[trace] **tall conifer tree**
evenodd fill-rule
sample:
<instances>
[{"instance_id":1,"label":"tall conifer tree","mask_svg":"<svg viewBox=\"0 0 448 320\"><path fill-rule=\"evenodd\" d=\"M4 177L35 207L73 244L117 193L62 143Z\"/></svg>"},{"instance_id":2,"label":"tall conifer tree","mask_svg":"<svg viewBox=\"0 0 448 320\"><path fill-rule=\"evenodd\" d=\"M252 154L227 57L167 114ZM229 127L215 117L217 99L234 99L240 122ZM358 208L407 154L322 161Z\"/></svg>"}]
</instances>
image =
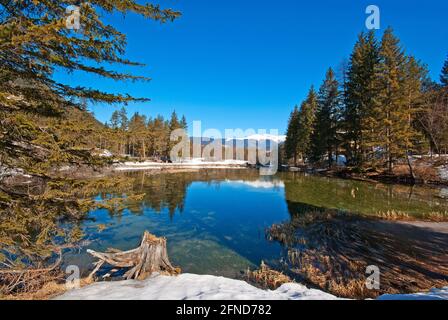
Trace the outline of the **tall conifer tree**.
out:
<instances>
[{"instance_id":1,"label":"tall conifer tree","mask_svg":"<svg viewBox=\"0 0 448 320\"><path fill-rule=\"evenodd\" d=\"M337 135L338 125L340 118L341 105L340 100L339 84L335 77L335 72L331 68L326 72L326 77L318 92L318 102L316 114L316 119L314 128L314 132L312 136L311 155L310 157L312 161L319 161L326 155L328 158L328 164L331 166L334 154L335 154L338 146L338 139Z\"/></svg>"},{"instance_id":2,"label":"tall conifer tree","mask_svg":"<svg viewBox=\"0 0 448 320\"><path fill-rule=\"evenodd\" d=\"M379 61L379 49L373 30L366 34L362 33L358 36L358 40L351 55L347 72L344 96L345 104L344 119L345 143L348 154L349 162L355 165L362 165L365 159L368 138L364 136L366 132L370 131L373 124L369 121L369 116L377 94L375 90L375 69Z\"/></svg>"},{"instance_id":3,"label":"tall conifer tree","mask_svg":"<svg viewBox=\"0 0 448 320\"><path fill-rule=\"evenodd\" d=\"M295 165L297 165L297 157L298 147L297 149L298 138L297 133L298 135L299 121L299 110L297 105L291 113L289 118L285 144L285 155L287 159L293 159Z\"/></svg>"},{"instance_id":4,"label":"tall conifer tree","mask_svg":"<svg viewBox=\"0 0 448 320\"><path fill-rule=\"evenodd\" d=\"M414 82L419 80L419 74L412 71L416 66L416 62L406 56L400 45L399 39L393 33L393 29L389 28L385 32L382 39L380 53L380 62L377 68L376 77L377 90L379 94L374 107L375 121L374 133L376 137L375 146L378 146L387 164L388 171L392 171L395 162L397 158L408 157L408 152L413 146L416 132L412 124L412 116L414 111L412 105L413 98L410 99L409 95L416 95L420 84Z\"/></svg>"},{"instance_id":5,"label":"tall conifer tree","mask_svg":"<svg viewBox=\"0 0 448 320\"><path fill-rule=\"evenodd\" d=\"M441 76L440 74L440 79L442 86L447 87L448 87L448 55L447 58L442 69Z\"/></svg>"},{"instance_id":6,"label":"tall conifer tree","mask_svg":"<svg viewBox=\"0 0 448 320\"><path fill-rule=\"evenodd\" d=\"M299 115L299 124L297 136L298 141L297 146L298 153L302 155L302 158L310 158L311 146L311 140L314 130L315 121L316 117L317 104L317 95L314 87L311 87L307 96L306 100L302 103L301 108Z\"/></svg>"}]
</instances>

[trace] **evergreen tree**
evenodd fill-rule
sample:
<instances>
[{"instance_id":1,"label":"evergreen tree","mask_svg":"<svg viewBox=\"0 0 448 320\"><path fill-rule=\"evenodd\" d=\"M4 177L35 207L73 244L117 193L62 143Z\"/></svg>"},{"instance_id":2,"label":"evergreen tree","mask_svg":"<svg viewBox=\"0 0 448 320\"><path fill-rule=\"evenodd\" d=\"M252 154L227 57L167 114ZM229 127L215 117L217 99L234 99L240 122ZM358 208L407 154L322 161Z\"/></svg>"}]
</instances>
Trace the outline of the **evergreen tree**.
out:
<instances>
[{"instance_id":1,"label":"evergreen tree","mask_svg":"<svg viewBox=\"0 0 448 320\"><path fill-rule=\"evenodd\" d=\"M440 76L440 80L443 87L448 87L448 55L447 58L442 69L441 75Z\"/></svg>"},{"instance_id":2,"label":"evergreen tree","mask_svg":"<svg viewBox=\"0 0 448 320\"><path fill-rule=\"evenodd\" d=\"M119 111L115 110L112 114L110 121L110 127L113 129L118 129L120 126L120 116Z\"/></svg>"},{"instance_id":3,"label":"evergreen tree","mask_svg":"<svg viewBox=\"0 0 448 320\"><path fill-rule=\"evenodd\" d=\"M284 148L285 154L286 159L293 159L295 165L297 165L297 157L298 147L297 149L298 138L297 133L298 135L299 121L299 110L297 105L291 113L289 118L285 144Z\"/></svg>"},{"instance_id":4,"label":"evergreen tree","mask_svg":"<svg viewBox=\"0 0 448 320\"><path fill-rule=\"evenodd\" d=\"M373 30L366 34L362 33L358 36L358 40L351 55L347 72L344 96L344 101L345 105L344 116L345 145L349 162L356 165L362 165L364 161L369 138L364 136L367 133L371 132L374 124L370 119L371 110L377 95L375 88L375 71L379 61L379 49Z\"/></svg>"},{"instance_id":5,"label":"evergreen tree","mask_svg":"<svg viewBox=\"0 0 448 320\"><path fill-rule=\"evenodd\" d=\"M337 153L338 143L337 131L340 118L341 104L339 88L339 84L335 77L334 71L330 68L326 74L326 78L319 90L318 95L318 102L316 114L316 119L314 127L314 132L312 136L312 143L311 147L310 160L315 162L321 160L325 154L328 158L328 163L331 167L333 159L333 156Z\"/></svg>"},{"instance_id":6,"label":"evergreen tree","mask_svg":"<svg viewBox=\"0 0 448 320\"><path fill-rule=\"evenodd\" d=\"M91 160L90 154L68 149L68 144L61 144L57 131L52 127L45 129L39 126L36 117L55 117L68 119L71 109L85 110L87 103L97 102L111 104L148 100L145 98L133 97L127 94L105 92L92 87L83 87L75 82L68 84L60 82L54 78L55 69L65 72L81 72L119 81L126 80L148 80L148 78L118 71L107 67L117 65L136 66L141 65L123 58L126 45L126 36L115 29L113 25L104 23L104 15L118 13L125 15L131 12L149 19L163 22L175 19L180 14L169 9L161 9L159 5L143 4L134 0L122 1L117 0L86 2L79 4L81 29L71 31L67 27L65 9L79 1L62 0L58 1L3 1L1 6L0 23L1 46L0 51L0 128L0 155L3 165L22 168L32 173L37 166L47 163L49 167L58 165L64 162L85 162ZM45 151L46 157L38 157L37 150ZM86 131L84 138L89 135Z\"/></svg>"},{"instance_id":7,"label":"evergreen tree","mask_svg":"<svg viewBox=\"0 0 448 320\"><path fill-rule=\"evenodd\" d=\"M298 153L302 155L302 158L310 157L311 144L311 140L314 130L317 106L317 95L315 91L314 87L311 87L307 96L306 100L302 103L301 108L299 115L299 125L297 135L297 149Z\"/></svg>"},{"instance_id":8,"label":"evergreen tree","mask_svg":"<svg viewBox=\"0 0 448 320\"><path fill-rule=\"evenodd\" d=\"M407 56L405 64L405 76L403 86L408 112L409 125L414 129L413 146L409 151L415 150L423 153L423 148L428 146L428 144L424 137L418 118L420 113L424 112L425 106L425 91L428 86L429 73L426 65L424 65L419 61L418 61L412 56Z\"/></svg>"},{"instance_id":9,"label":"evergreen tree","mask_svg":"<svg viewBox=\"0 0 448 320\"><path fill-rule=\"evenodd\" d=\"M173 131L181 127L176 111L173 111L171 115L171 116L169 124L170 131Z\"/></svg>"},{"instance_id":10,"label":"evergreen tree","mask_svg":"<svg viewBox=\"0 0 448 320\"><path fill-rule=\"evenodd\" d=\"M182 128L182 126L177 115L176 111L172 111L171 117L169 121L168 126L166 141L166 146L165 155L168 159L169 158L170 152L173 146L177 144L177 142L175 141L171 141L171 134L174 130Z\"/></svg>"},{"instance_id":11,"label":"evergreen tree","mask_svg":"<svg viewBox=\"0 0 448 320\"><path fill-rule=\"evenodd\" d=\"M380 61L377 67L376 78L377 89L379 94L374 106L375 123L374 132L376 139L375 144L379 149L387 164L387 168L391 172L396 159L402 157L407 157L409 151L413 146L413 142L416 136L416 132L412 125L412 116L413 112L408 95L418 89L409 89L416 84L411 84L411 80L416 80L407 78L407 70L409 66L414 67L415 63L412 59L408 60L404 52L400 46L399 40L393 33L393 29L389 28L385 31L382 39L380 53L379 51ZM417 74L411 77L418 79Z\"/></svg>"},{"instance_id":12,"label":"evergreen tree","mask_svg":"<svg viewBox=\"0 0 448 320\"><path fill-rule=\"evenodd\" d=\"M144 115L140 115L137 111L131 118L129 122L129 132L131 148L131 154L134 156L138 156L141 158L146 158L147 140L147 133L146 118Z\"/></svg>"},{"instance_id":13,"label":"evergreen tree","mask_svg":"<svg viewBox=\"0 0 448 320\"><path fill-rule=\"evenodd\" d=\"M118 113L119 123L119 127L120 125L121 130L126 131L128 128L129 122L126 109L123 106Z\"/></svg>"},{"instance_id":14,"label":"evergreen tree","mask_svg":"<svg viewBox=\"0 0 448 320\"><path fill-rule=\"evenodd\" d=\"M154 123L155 144L154 142L155 156L157 157L161 157L166 155L166 147L169 141L170 136L169 135L169 127L167 121L160 115L155 118Z\"/></svg>"},{"instance_id":15,"label":"evergreen tree","mask_svg":"<svg viewBox=\"0 0 448 320\"><path fill-rule=\"evenodd\" d=\"M189 129L188 128L188 124L185 116L184 114L181 119L180 124L181 128L183 128L185 130Z\"/></svg>"}]
</instances>

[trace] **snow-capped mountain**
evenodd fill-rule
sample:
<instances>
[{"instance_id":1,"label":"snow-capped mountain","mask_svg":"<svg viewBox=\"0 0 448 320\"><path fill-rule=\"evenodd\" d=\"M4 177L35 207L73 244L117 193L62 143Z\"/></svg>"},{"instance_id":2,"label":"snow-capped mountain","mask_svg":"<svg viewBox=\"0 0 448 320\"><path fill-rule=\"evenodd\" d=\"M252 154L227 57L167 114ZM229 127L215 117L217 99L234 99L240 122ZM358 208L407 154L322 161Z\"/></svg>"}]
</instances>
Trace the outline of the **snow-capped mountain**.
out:
<instances>
[{"instance_id":1,"label":"snow-capped mountain","mask_svg":"<svg viewBox=\"0 0 448 320\"><path fill-rule=\"evenodd\" d=\"M255 135L251 135L244 138L239 138L227 139L227 141L234 140L256 141L272 141L277 143L281 143L285 142L286 138L286 136L285 135L281 135L261 134L253 134Z\"/></svg>"}]
</instances>

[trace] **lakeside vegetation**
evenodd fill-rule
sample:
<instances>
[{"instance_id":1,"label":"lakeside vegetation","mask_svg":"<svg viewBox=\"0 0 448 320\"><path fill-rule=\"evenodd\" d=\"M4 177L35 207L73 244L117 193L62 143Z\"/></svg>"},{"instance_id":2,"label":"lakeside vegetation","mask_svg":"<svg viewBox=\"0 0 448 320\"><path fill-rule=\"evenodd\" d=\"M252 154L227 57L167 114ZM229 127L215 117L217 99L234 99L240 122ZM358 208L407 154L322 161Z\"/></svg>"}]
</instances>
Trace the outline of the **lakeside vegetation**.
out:
<instances>
[{"instance_id":1,"label":"lakeside vegetation","mask_svg":"<svg viewBox=\"0 0 448 320\"><path fill-rule=\"evenodd\" d=\"M388 27L381 40L377 39L374 31L360 34L349 60L343 63L337 73L331 67L327 72L325 79L318 91L312 87L300 108L296 106L290 115L284 152L292 165L307 164L319 167L331 167L341 155L345 157L346 163L362 172L373 171L385 171L391 174L397 165L406 165L411 179L415 182L416 178L412 155L447 155L448 139L448 58L445 62L440 78L440 84L429 79L427 67L415 57L406 53L392 29Z\"/></svg>"},{"instance_id":2,"label":"lakeside vegetation","mask_svg":"<svg viewBox=\"0 0 448 320\"><path fill-rule=\"evenodd\" d=\"M435 231L424 231L411 225L383 222L381 216L368 217L340 211L339 210L312 210L292 215L291 220L282 224L276 224L267 229L267 237L282 244L286 250L284 268L291 277L341 297L361 299L377 298L380 294L424 291L436 287L444 287L448 285L445 241L448 236ZM381 286L379 290L368 290L365 284L365 272L368 265L378 266L381 271Z\"/></svg>"}]
</instances>

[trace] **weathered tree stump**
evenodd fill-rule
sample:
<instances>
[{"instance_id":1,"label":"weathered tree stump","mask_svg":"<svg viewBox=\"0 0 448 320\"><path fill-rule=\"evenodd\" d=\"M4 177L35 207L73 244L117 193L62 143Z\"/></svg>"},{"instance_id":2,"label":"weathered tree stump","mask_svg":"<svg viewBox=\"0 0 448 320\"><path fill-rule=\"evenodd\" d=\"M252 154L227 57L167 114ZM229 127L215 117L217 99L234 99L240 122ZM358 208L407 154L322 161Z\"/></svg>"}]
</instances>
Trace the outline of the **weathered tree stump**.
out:
<instances>
[{"instance_id":1,"label":"weathered tree stump","mask_svg":"<svg viewBox=\"0 0 448 320\"><path fill-rule=\"evenodd\" d=\"M143 280L155 272L172 275L181 273L180 268L173 267L168 259L166 238L159 238L145 231L143 238L139 247L130 251L104 253L96 252L92 250L87 250L88 253L99 259L95 264L95 268L88 278L92 278L102 265L106 263L117 268L131 268L123 275L127 279L136 279Z\"/></svg>"}]
</instances>

